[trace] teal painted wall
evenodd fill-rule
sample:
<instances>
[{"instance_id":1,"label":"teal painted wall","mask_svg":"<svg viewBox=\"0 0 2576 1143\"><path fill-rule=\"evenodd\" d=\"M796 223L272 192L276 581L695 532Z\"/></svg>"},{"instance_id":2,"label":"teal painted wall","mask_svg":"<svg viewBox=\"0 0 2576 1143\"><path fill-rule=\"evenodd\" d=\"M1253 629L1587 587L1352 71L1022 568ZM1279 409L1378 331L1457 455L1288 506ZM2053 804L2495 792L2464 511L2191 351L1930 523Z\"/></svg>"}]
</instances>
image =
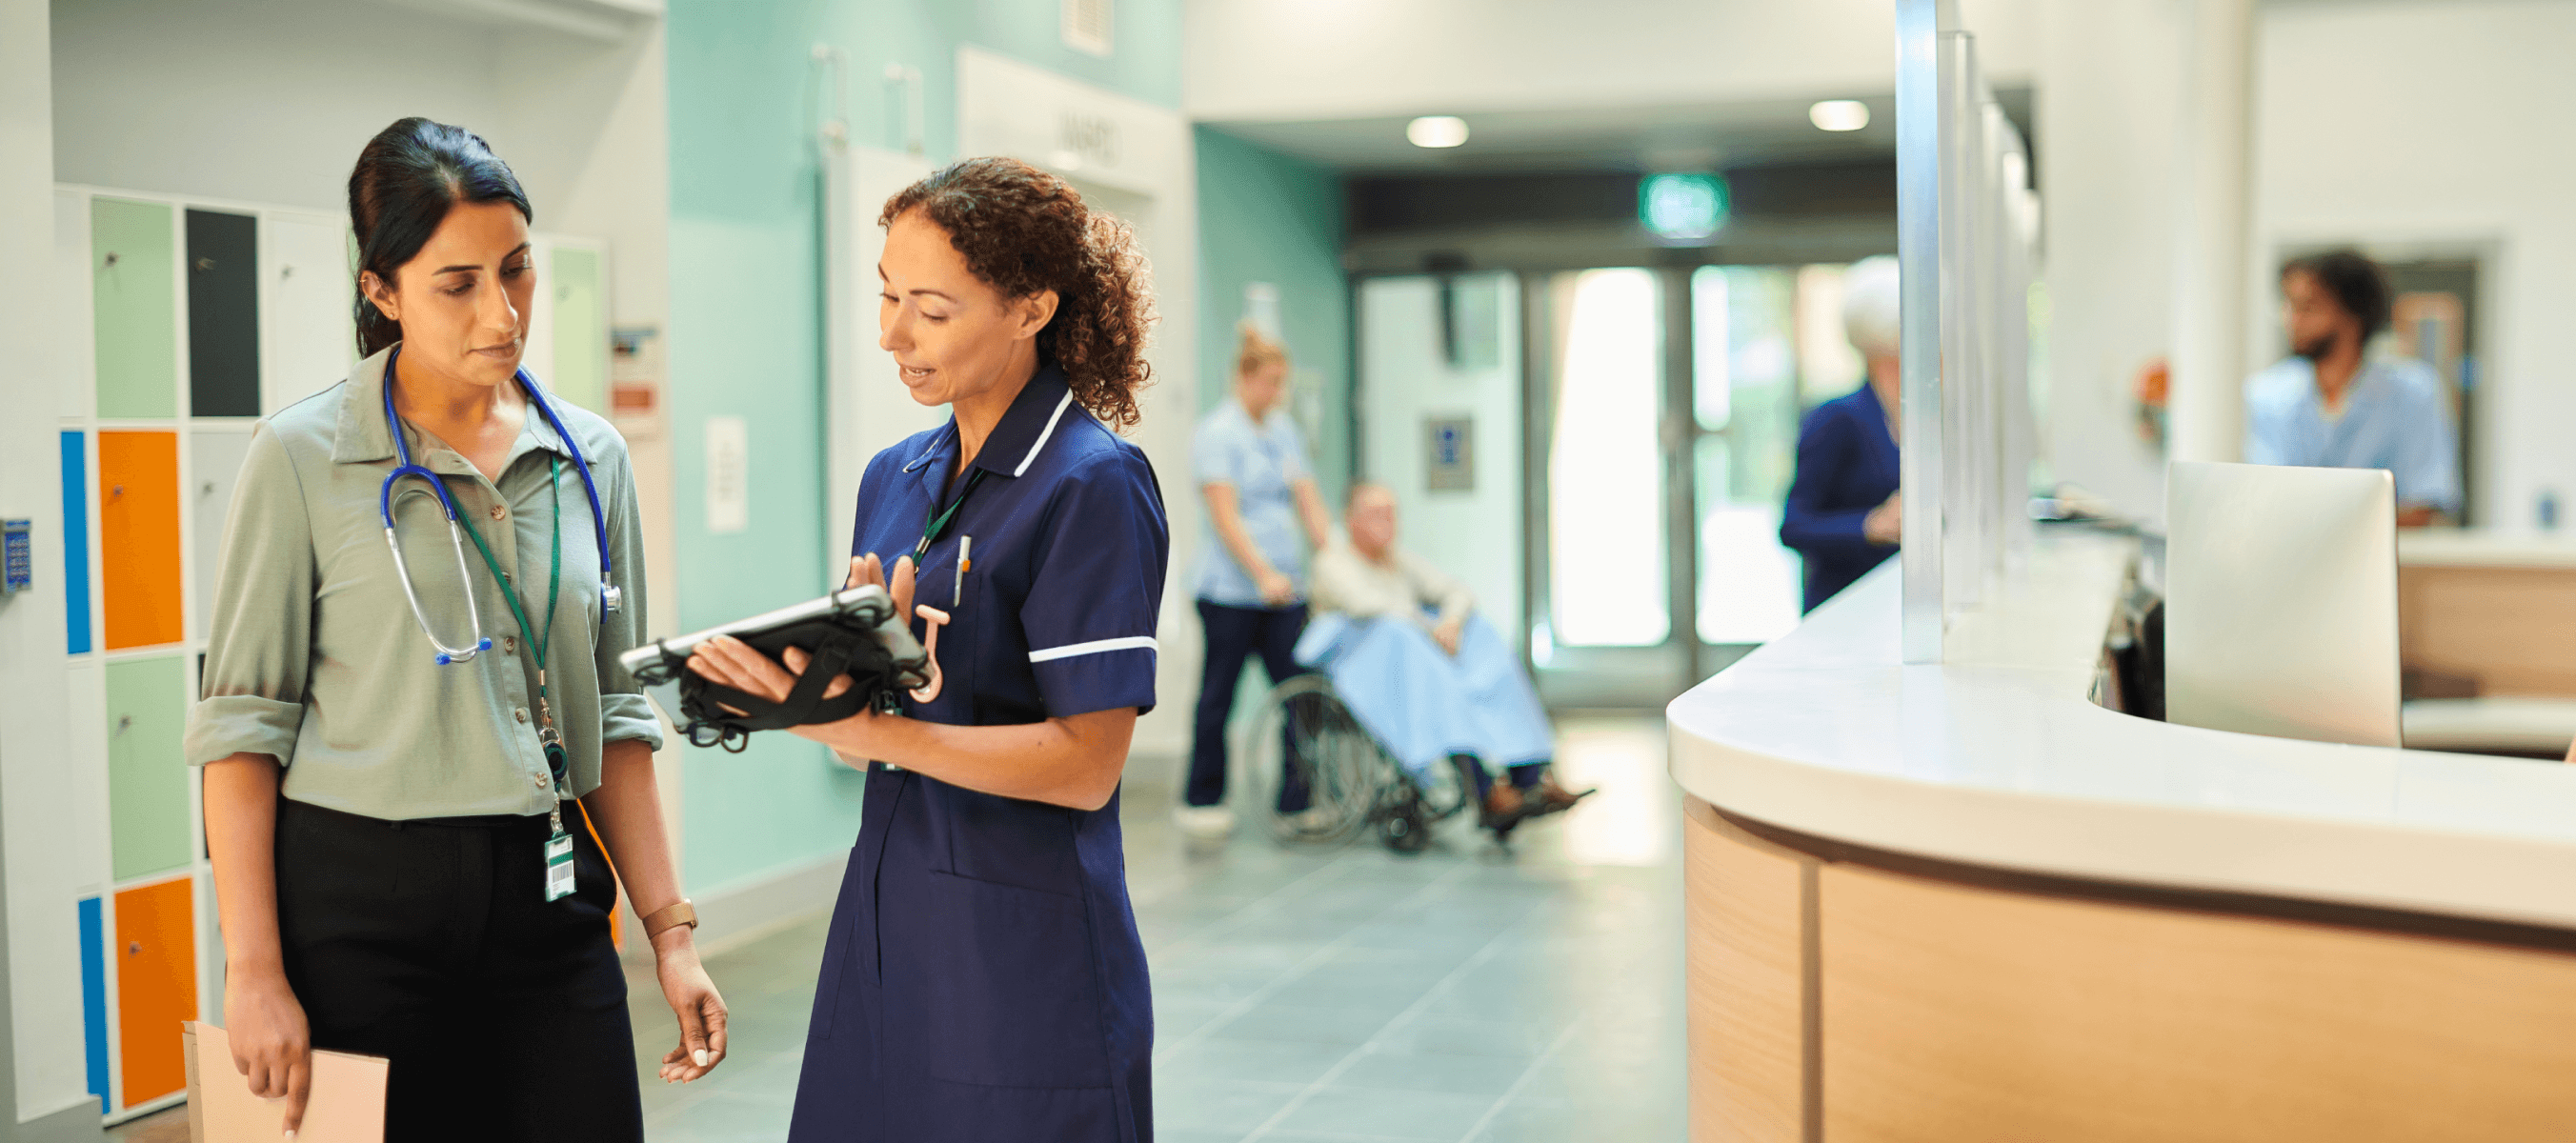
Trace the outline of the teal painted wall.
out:
<instances>
[{"instance_id":1,"label":"teal painted wall","mask_svg":"<svg viewBox=\"0 0 2576 1143\"><path fill-rule=\"evenodd\" d=\"M809 57L816 43L838 46L849 53L848 108L855 143L900 147L899 93L882 81L888 63L918 68L924 77L924 148L935 161L957 157L956 51L968 43L1169 108L1180 103L1181 0L1127 0L1117 5L1114 56L1098 59L1060 45L1060 0L831 0L752 4L721 0L671 0L667 20L671 201L669 356L681 627L695 629L812 597L837 582L836 560L823 551L821 268L814 131L820 83ZM841 852L856 838L862 781L815 744L768 732L741 755L689 749L683 765L683 864L689 892L705 893ZM740 415L751 430L750 527L742 533L713 535L705 520L705 420Z\"/></svg>"},{"instance_id":2,"label":"teal painted wall","mask_svg":"<svg viewBox=\"0 0 2576 1143\"><path fill-rule=\"evenodd\" d=\"M1322 398L1319 430L1311 445L1321 487L1336 510L1350 470L1351 328L1348 280L1339 261L1344 234L1342 185L1333 172L1209 127L1195 128L1201 266L1200 407L1211 408L1228 395L1246 283L1268 282L1279 288L1281 327L1296 371L1318 375Z\"/></svg>"}]
</instances>

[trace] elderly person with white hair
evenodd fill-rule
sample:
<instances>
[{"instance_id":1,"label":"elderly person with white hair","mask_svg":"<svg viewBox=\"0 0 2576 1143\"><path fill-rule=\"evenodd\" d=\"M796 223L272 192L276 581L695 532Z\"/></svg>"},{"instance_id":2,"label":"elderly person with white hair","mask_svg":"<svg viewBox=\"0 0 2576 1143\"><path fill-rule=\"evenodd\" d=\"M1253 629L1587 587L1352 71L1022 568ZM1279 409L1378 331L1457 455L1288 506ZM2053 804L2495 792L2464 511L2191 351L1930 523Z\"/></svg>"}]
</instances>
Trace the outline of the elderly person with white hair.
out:
<instances>
[{"instance_id":1,"label":"elderly person with white hair","mask_svg":"<svg viewBox=\"0 0 2576 1143\"><path fill-rule=\"evenodd\" d=\"M1297 646L1299 661L1322 668L1353 715L1401 765L1419 778L1443 763L1454 766L1479 797L1479 824L1504 841L1521 820L1565 811L1591 792L1565 789L1549 772L1555 746L1552 726L1511 642L1475 612L1475 599L1463 584L1397 543L1397 498L1384 486L1362 482L1351 489L1346 510L1347 540L1330 543L1314 560L1313 598L1317 617Z\"/></svg>"},{"instance_id":2,"label":"elderly person with white hair","mask_svg":"<svg viewBox=\"0 0 2576 1143\"><path fill-rule=\"evenodd\" d=\"M1804 418L1797 447L1795 473L1784 508L1780 542L1802 555L1804 568L1803 610L1811 611L1877 566L1896 550L1901 538L1898 447L1900 387L1898 265L1894 258L1881 256L1858 261L1845 272L1843 312L1846 335L1866 361L1867 381L1851 394L1820 404Z\"/></svg>"}]
</instances>

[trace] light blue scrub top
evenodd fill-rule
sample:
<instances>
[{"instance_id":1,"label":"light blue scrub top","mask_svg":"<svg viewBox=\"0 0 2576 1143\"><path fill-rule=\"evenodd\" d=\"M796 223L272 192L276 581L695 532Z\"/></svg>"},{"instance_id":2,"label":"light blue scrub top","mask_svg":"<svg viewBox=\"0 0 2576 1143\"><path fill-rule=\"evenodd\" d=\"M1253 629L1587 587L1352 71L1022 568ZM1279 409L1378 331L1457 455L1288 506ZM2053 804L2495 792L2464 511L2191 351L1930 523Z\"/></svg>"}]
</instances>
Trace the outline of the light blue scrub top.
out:
<instances>
[{"instance_id":1,"label":"light blue scrub top","mask_svg":"<svg viewBox=\"0 0 2576 1143\"><path fill-rule=\"evenodd\" d=\"M2436 373L2424 363L2410 359L2376 358L2366 361L2354 378L2339 417L2328 418L2316 388L2312 362L2293 356L2261 371L2249 381L2245 459L2252 463L2323 467L2379 468L2392 472L2398 504L2431 506L2456 517L2462 503L2456 440L2449 408Z\"/></svg>"},{"instance_id":2,"label":"light blue scrub top","mask_svg":"<svg viewBox=\"0 0 2576 1143\"><path fill-rule=\"evenodd\" d=\"M1193 440L1193 478L1197 486L1223 481L1236 489L1240 514L1252 544L1274 568L1291 579L1301 600L1306 594L1306 553L1293 494L1294 483L1311 476L1302 435L1284 409L1274 408L1257 426L1239 401L1230 398L1200 420ZM1212 525L1204 530L1194 578L1195 598L1220 605L1248 608L1268 608L1252 577L1231 557Z\"/></svg>"}]
</instances>

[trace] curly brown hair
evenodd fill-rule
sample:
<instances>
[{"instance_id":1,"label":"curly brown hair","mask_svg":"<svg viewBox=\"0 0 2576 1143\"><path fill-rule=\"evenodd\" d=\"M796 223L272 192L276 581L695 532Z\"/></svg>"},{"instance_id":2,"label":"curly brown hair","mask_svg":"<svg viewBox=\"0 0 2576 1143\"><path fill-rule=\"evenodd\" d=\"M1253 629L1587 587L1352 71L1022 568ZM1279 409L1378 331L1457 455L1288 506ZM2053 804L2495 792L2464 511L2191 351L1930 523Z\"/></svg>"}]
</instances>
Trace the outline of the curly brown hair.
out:
<instances>
[{"instance_id":1,"label":"curly brown hair","mask_svg":"<svg viewBox=\"0 0 2576 1143\"><path fill-rule=\"evenodd\" d=\"M1064 373L1075 401L1105 422L1124 430L1141 418L1135 394L1150 382L1151 368L1143 356L1150 327L1157 319L1149 268L1129 225L1107 214L1094 213L1066 181L1013 158L985 157L958 161L887 199L877 223L883 227L913 209L944 231L975 276L1011 299L1053 289L1059 297L1057 310L1036 341L1041 360L1056 364Z\"/></svg>"}]
</instances>

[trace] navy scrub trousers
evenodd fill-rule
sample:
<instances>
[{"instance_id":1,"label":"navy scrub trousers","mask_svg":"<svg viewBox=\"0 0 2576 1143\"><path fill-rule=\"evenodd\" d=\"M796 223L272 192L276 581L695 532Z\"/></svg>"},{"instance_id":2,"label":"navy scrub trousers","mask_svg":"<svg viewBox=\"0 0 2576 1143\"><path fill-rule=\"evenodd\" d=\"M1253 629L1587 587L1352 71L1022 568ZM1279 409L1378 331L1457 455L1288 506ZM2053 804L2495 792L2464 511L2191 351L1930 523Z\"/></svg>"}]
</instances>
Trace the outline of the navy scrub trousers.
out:
<instances>
[{"instance_id":1,"label":"navy scrub trousers","mask_svg":"<svg viewBox=\"0 0 2576 1143\"><path fill-rule=\"evenodd\" d=\"M1125 883L1118 797L1094 812L980 793L877 762L870 764L862 820L827 939L789 1137L792 1143L1021 1141L1151 1143L1151 1010L1146 965ZM1062 375L1049 364L1028 383L971 466L987 473L921 567L916 602L951 612L937 652L946 680L935 702L905 702L907 716L958 725L1010 725L1154 703L1155 631L1169 548L1165 506L1145 456L1072 403ZM944 506L967 481L948 478L958 450L953 421L877 455L862 480L852 554L876 553L888 563L913 551L935 501ZM971 568L957 586L960 538L972 537Z\"/></svg>"},{"instance_id":2,"label":"navy scrub trousers","mask_svg":"<svg viewBox=\"0 0 2576 1143\"><path fill-rule=\"evenodd\" d=\"M1308 606L1302 603L1279 609L1235 607L1201 599L1196 601L1205 634L1203 673L1196 709L1192 756L1184 799L1191 806L1214 806L1225 800L1229 763L1226 730L1247 660L1257 653L1274 687L1305 670L1295 660L1294 649L1308 619ZM1284 774L1280 808L1291 811L1307 808L1301 773L1291 765Z\"/></svg>"},{"instance_id":3,"label":"navy scrub trousers","mask_svg":"<svg viewBox=\"0 0 2576 1143\"><path fill-rule=\"evenodd\" d=\"M617 891L608 863L571 805L564 808L575 847L576 893L545 902L542 846L551 829L544 815L386 821L280 798L274 828L277 910L286 979L306 1013L313 1047L389 1058L386 1143L475 1140L521 1143L640 1143L644 1135L626 985L607 921Z\"/></svg>"}]
</instances>

